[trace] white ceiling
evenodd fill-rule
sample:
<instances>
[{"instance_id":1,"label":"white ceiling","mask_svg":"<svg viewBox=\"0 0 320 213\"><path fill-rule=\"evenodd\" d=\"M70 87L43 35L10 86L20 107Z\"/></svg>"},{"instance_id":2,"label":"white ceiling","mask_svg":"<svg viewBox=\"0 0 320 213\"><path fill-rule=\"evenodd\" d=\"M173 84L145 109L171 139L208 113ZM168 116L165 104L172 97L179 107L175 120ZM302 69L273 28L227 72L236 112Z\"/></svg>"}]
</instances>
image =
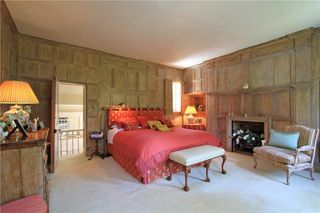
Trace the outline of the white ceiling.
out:
<instances>
[{"instance_id":1,"label":"white ceiling","mask_svg":"<svg viewBox=\"0 0 320 213\"><path fill-rule=\"evenodd\" d=\"M320 1L296 2L239 2L165 2L161 1L147 2L117 2L95 1L71 1L67 2L57 1L31 1L6 1L7 5L20 32L26 34L99 50L115 54L177 67L188 67L212 58L283 36L290 33L310 27L320 27Z\"/></svg>"}]
</instances>

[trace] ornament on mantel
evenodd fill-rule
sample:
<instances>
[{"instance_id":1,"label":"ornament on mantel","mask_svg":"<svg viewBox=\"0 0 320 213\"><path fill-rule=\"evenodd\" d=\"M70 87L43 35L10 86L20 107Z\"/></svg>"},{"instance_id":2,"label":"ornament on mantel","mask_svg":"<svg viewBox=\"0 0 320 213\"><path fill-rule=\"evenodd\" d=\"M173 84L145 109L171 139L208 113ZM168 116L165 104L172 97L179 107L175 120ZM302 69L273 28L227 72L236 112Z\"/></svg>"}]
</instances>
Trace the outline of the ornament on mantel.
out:
<instances>
[{"instance_id":1,"label":"ornament on mantel","mask_svg":"<svg viewBox=\"0 0 320 213\"><path fill-rule=\"evenodd\" d=\"M249 86L248 83L246 83L243 85L243 89L247 90L248 88L249 90Z\"/></svg>"}]
</instances>

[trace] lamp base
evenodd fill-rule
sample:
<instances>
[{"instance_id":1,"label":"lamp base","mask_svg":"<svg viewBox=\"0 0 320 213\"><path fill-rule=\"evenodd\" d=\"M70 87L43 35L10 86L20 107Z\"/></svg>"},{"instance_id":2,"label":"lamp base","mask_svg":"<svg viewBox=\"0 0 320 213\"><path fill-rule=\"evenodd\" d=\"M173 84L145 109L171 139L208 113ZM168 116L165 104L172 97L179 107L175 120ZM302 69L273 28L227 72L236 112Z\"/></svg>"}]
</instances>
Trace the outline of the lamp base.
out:
<instances>
[{"instance_id":1,"label":"lamp base","mask_svg":"<svg viewBox=\"0 0 320 213\"><path fill-rule=\"evenodd\" d=\"M22 126L25 126L27 122L30 118L30 116L28 112L24 110L23 109L22 107L16 104L17 105L11 106L10 105L10 110L6 111L3 115L7 117L10 117L12 120L17 119L18 119Z\"/></svg>"},{"instance_id":2,"label":"lamp base","mask_svg":"<svg viewBox=\"0 0 320 213\"><path fill-rule=\"evenodd\" d=\"M193 124L194 122L194 117L191 113L187 118L189 124Z\"/></svg>"}]
</instances>

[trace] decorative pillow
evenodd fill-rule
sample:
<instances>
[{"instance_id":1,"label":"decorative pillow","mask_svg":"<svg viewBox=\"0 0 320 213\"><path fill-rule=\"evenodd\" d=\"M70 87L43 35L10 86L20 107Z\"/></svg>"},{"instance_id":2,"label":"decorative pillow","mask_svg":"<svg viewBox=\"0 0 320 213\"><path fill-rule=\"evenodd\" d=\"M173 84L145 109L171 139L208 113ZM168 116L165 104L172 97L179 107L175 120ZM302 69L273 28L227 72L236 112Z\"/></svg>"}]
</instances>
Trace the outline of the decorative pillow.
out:
<instances>
[{"instance_id":1,"label":"decorative pillow","mask_svg":"<svg viewBox=\"0 0 320 213\"><path fill-rule=\"evenodd\" d=\"M146 116L136 116L136 117L140 124L142 128L149 128L147 121L148 121Z\"/></svg>"},{"instance_id":2,"label":"decorative pillow","mask_svg":"<svg viewBox=\"0 0 320 213\"><path fill-rule=\"evenodd\" d=\"M148 126L149 124L150 129L157 130L157 125L159 125L160 124L161 126L161 122L157 120L149 120L148 122L147 120Z\"/></svg>"},{"instance_id":3,"label":"decorative pillow","mask_svg":"<svg viewBox=\"0 0 320 213\"><path fill-rule=\"evenodd\" d=\"M125 131L135 130L140 128L140 126L139 122L136 118L132 117L133 118L124 118L117 121L121 124L122 128L124 128Z\"/></svg>"},{"instance_id":4,"label":"decorative pillow","mask_svg":"<svg viewBox=\"0 0 320 213\"><path fill-rule=\"evenodd\" d=\"M166 118L162 118L161 120L160 118L160 122L170 128L175 126L173 125L171 120Z\"/></svg>"},{"instance_id":5,"label":"decorative pillow","mask_svg":"<svg viewBox=\"0 0 320 213\"><path fill-rule=\"evenodd\" d=\"M157 131L158 130L163 132L170 131L171 131L170 127L169 129L167 125L161 124L156 124Z\"/></svg>"},{"instance_id":6,"label":"decorative pillow","mask_svg":"<svg viewBox=\"0 0 320 213\"><path fill-rule=\"evenodd\" d=\"M271 129L271 135L269 145L272 146L284 148L290 149L294 150L297 149L298 142L299 136L299 132L292 133L275 131L276 130Z\"/></svg>"}]
</instances>

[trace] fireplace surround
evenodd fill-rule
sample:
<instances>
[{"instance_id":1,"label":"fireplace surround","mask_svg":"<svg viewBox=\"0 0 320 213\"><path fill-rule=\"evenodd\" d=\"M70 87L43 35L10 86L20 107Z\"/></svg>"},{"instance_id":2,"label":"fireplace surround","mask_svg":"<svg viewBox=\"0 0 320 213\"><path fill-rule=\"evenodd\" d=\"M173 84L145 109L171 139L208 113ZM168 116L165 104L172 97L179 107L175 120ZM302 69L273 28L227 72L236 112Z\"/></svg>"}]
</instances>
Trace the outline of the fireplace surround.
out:
<instances>
[{"instance_id":1,"label":"fireplace surround","mask_svg":"<svg viewBox=\"0 0 320 213\"><path fill-rule=\"evenodd\" d=\"M226 121L227 119L226 134L226 151L233 151L250 154L255 146L261 146L261 139L269 139L270 126L271 122L271 116L250 116L232 115L228 115ZM245 131L249 130L249 135L258 136L253 138L255 139L254 143L246 144L243 140L236 142L236 138L232 135L236 130L241 131L239 130ZM245 132L244 135L248 135Z\"/></svg>"}]
</instances>

